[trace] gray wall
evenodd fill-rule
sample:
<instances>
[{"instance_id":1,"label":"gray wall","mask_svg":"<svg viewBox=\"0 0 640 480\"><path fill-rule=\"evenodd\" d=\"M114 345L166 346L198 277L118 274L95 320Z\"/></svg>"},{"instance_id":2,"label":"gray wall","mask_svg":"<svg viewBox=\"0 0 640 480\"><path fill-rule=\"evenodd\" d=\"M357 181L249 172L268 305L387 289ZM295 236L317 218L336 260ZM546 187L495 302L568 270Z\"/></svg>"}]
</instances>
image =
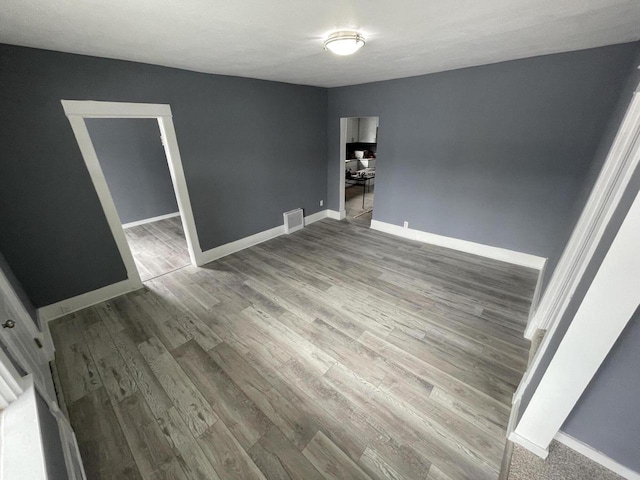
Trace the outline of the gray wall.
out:
<instances>
[{"instance_id":1,"label":"gray wall","mask_svg":"<svg viewBox=\"0 0 640 480\"><path fill-rule=\"evenodd\" d=\"M594 379L579 401L562 429L575 438L602 451L622 464L640 472L637 456L640 445L640 440L637 434L638 429L637 400L638 396L637 351L640 346L638 342L638 311ZM575 315L629 209L640 189L640 168L634 174L627 188L581 281L565 312L530 384L524 393L519 415L523 414ZM636 67L640 62L640 44L636 44L636 60L630 65L627 82L621 94L615 111L604 134L593 165L585 183L585 190L594 183L625 113L634 91L640 82L640 72ZM582 197L585 201L589 191L582 191ZM604 391L612 385L612 391ZM636 453L630 457L630 449Z\"/></svg>"},{"instance_id":2,"label":"gray wall","mask_svg":"<svg viewBox=\"0 0 640 480\"><path fill-rule=\"evenodd\" d=\"M122 280L127 275L68 122L59 103L61 99L117 101L170 104L201 245L206 250L282 224L282 212L301 206L308 215L320 210L319 201L326 197L326 109L327 93L325 89L242 78L202 74L156 66L19 47L0 45L0 142L2 149L0 172L0 249L34 304L39 307Z\"/></svg>"},{"instance_id":3,"label":"gray wall","mask_svg":"<svg viewBox=\"0 0 640 480\"><path fill-rule=\"evenodd\" d=\"M547 278L551 275L579 213L574 206L580 196L601 137L612 114L631 65L636 46L632 43L595 49L533 58L416 77L334 89L329 90L328 121L328 195L330 208L338 209L339 121L341 117L380 116L374 219L398 225L407 219L410 227L433 233L527 253L549 258Z\"/></svg>"},{"instance_id":4,"label":"gray wall","mask_svg":"<svg viewBox=\"0 0 640 480\"><path fill-rule=\"evenodd\" d=\"M177 212L178 207L163 146L161 142L159 126L156 119L87 119L86 124L121 221L123 224Z\"/></svg>"},{"instance_id":5,"label":"gray wall","mask_svg":"<svg viewBox=\"0 0 640 480\"><path fill-rule=\"evenodd\" d=\"M553 337L529 385L523 394L519 415L522 415L571 323L617 232L624 219L640 188L640 170L636 170L615 212L604 233L603 238L597 248L563 316L560 320ZM640 44L636 44L636 58L627 71L627 81L621 93L614 113L604 133L594 161L594 165L589 172L585 187L590 187L594 182L614 139L632 96L640 81L640 72L636 67L640 62ZM585 202L589 193L586 188L581 193L581 199Z\"/></svg>"},{"instance_id":6,"label":"gray wall","mask_svg":"<svg viewBox=\"0 0 640 480\"><path fill-rule=\"evenodd\" d=\"M640 42L635 42L635 58L630 64L626 73L627 79L623 89L622 90L614 112L603 135L601 137L598 148L585 179L583 183L582 189L574 204L573 209L577 218L581 213L602 168L618 130L619 125L625 114L634 92L640 82L640 71L638 68L640 65Z\"/></svg>"},{"instance_id":7,"label":"gray wall","mask_svg":"<svg viewBox=\"0 0 640 480\"><path fill-rule=\"evenodd\" d=\"M640 383L638 369L640 362L640 307L636 312L570 415L562 427L563 431L611 457L619 463L640 473L640 416L638 410L640 395Z\"/></svg>"}]
</instances>

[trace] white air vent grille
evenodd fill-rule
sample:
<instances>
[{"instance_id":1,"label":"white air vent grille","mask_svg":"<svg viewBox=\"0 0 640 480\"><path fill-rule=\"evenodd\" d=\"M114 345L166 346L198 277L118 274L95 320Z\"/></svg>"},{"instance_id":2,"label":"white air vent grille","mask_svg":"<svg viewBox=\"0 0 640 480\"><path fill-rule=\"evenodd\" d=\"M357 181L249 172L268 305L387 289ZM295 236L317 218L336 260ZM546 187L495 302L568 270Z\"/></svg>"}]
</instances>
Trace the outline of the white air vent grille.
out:
<instances>
[{"instance_id":1,"label":"white air vent grille","mask_svg":"<svg viewBox=\"0 0 640 480\"><path fill-rule=\"evenodd\" d=\"M300 208L283 213L284 221L285 233L288 234L294 232L303 228L304 226L303 210Z\"/></svg>"}]
</instances>

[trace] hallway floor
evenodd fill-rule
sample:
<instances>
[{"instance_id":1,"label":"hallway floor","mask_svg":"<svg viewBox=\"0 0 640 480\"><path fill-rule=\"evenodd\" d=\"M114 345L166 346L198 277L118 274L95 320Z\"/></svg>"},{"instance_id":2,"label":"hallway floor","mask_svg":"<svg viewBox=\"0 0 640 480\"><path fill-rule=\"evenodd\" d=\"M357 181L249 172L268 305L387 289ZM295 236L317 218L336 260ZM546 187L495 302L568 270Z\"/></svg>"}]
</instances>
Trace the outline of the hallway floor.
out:
<instances>
[{"instance_id":1,"label":"hallway floor","mask_svg":"<svg viewBox=\"0 0 640 480\"><path fill-rule=\"evenodd\" d=\"M497 479L502 458L512 396L525 368L529 344L522 336L536 280L535 271L387 235L344 222L324 219L290 235L281 236L198 268L189 266L145 282L145 289L67 316L52 323L58 374L89 479L360 479Z\"/></svg>"},{"instance_id":2,"label":"hallway floor","mask_svg":"<svg viewBox=\"0 0 640 480\"><path fill-rule=\"evenodd\" d=\"M191 263L182 224L179 216L174 217L124 229L127 240L130 247L137 267L143 282L186 266Z\"/></svg>"},{"instance_id":3,"label":"hallway floor","mask_svg":"<svg viewBox=\"0 0 640 480\"><path fill-rule=\"evenodd\" d=\"M362 185L345 186L345 200L346 220L349 222L368 227L371 222L373 210L375 185L371 185L365 194L364 207L363 206L363 189Z\"/></svg>"}]
</instances>

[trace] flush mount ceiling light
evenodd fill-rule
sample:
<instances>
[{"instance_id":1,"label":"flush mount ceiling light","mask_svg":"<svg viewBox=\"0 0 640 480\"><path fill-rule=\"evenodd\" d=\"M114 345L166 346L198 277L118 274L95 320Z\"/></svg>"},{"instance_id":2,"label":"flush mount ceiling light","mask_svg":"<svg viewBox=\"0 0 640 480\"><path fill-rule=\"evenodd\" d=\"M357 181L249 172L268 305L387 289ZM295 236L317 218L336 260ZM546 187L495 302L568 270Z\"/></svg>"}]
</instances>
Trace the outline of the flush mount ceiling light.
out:
<instances>
[{"instance_id":1,"label":"flush mount ceiling light","mask_svg":"<svg viewBox=\"0 0 640 480\"><path fill-rule=\"evenodd\" d=\"M324 48L329 50L338 55L344 56L353 54L365 45L365 40L363 35L356 31L340 31L330 34L324 43Z\"/></svg>"}]
</instances>

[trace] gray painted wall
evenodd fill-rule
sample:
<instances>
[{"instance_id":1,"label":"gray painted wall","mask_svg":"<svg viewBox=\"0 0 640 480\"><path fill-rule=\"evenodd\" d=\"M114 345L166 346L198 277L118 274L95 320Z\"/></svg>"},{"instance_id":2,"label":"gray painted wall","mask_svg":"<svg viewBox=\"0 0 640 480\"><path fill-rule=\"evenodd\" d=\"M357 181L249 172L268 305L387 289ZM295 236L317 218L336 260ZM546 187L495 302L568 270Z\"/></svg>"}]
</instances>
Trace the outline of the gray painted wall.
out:
<instances>
[{"instance_id":1,"label":"gray painted wall","mask_svg":"<svg viewBox=\"0 0 640 480\"><path fill-rule=\"evenodd\" d=\"M601 138L624 85L636 48L632 43L589 50L539 57L416 77L333 89L329 90L328 121L328 188L329 208L338 209L339 147L339 121L341 117L380 116L374 219L398 225L407 220L412 228L433 233L527 253L549 258L547 279L551 274L580 212L574 206L580 196Z\"/></svg>"},{"instance_id":2,"label":"gray painted wall","mask_svg":"<svg viewBox=\"0 0 640 480\"><path fill-rule=\"evenodd\" d=\"M621 199L620 203L605 231L603 238L598 246L590 263L587 267L583 276L550 342L549 346L541 360L539 367L536 371L528 387L523 394L519 415L522 415L571 323L617 232L637 194L640 190L640 169L632 177L630 183ZM640 71L634 67L640 63L640 44L636 44L636 58L627 71L627 81L622 91L615 111L605 131L594 162L594 166L589 172L586 186L591 186L595 181L617 132L633 94L640 81ZM581 193L581 197L585 202L589 192L585 189Z\"/></svg>"},{"instance_id":3,"label":"gray painted wall","mask_svg":"<svg viewBox=\"0 0 640 480\"><path fill-rule=\"evenodd\" d=\"M326 111L327 93L325 89L242 78L202 74L163 67L4 45L0 45L0 113L2 156L0 168L0 248L34 304L39 307L123 280L127 275L68 122L59 103L61 99L117 101L170 104L201 245L206 250L282 224L282 212L301 206L307 215L320 211L319 201L326 198Z\"/></svg>"},{"instance_id":4,"label":"gray painted wall","mask_svg":"<svg viewBox=\"0 0 640 480\"><path fill-rule=\"evenodd\" d=\"M640 415L638 415L638 404L640 397L640 384L638 370L640 363L640 307L636 312L570 415L562 427L563 431L611 457L619 463L640 473L640 436Z\"/></svg>"},{"instance_id":5,"label":"gray painted wall","mask_svg":"<svg viewBox=\"0 0 640 480\"><path fill-rule=\"evenodd\" d=\"M116 207L122 223L128 223L177 212L178 207L163 146L161 142L159 126L156 119L86 119L86 124Z\"/></svg>"}]
</instances>

